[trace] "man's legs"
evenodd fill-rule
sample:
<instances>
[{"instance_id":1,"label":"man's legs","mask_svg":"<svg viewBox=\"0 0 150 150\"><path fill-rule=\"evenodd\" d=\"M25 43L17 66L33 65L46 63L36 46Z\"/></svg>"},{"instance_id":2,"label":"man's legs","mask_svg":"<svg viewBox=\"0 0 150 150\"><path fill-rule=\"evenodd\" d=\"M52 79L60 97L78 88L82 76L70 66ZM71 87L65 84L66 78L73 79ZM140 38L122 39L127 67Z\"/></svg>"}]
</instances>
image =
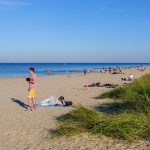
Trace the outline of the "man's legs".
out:
<instances>
[{"instance_id":1,"label":"man's legs","mask_svg":"<svg viewBox=\"0 0 150 150\"><path fill-rule=\"evenodd\" d=\"M36 102L35 99L35 89L30 89L28 95L29 109L30 110L32 111L35 107Z\"/></svg>"},{"instance_id":2,"label":"man's legs","mask_svg":"<svg viewBox=\"0 0 150 150\"><path fill-rule=\"evenodd\" d=\"M29 108L28 108L30 111L33 106L32 99L31 97L28 97Z\"/></svg>"},{"instance_id":3,"label":"man's legs","mask_svg":"<svg viewBox=\"0 0 150 150\"><path fill-rule=\"evenodd\" d=\"M36 102L35 97L32 97L32 107L35 108L35 106Z\"/></svg>"}]
</instances>

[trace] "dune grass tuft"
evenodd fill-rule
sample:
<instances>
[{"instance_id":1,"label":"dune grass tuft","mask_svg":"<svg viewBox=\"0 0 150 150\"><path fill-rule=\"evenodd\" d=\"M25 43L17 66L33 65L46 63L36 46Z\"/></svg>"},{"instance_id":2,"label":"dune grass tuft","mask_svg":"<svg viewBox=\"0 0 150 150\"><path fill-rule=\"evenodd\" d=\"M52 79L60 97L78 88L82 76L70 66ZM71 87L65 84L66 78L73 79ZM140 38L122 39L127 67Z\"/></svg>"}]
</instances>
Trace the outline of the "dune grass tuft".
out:
<instances>
[{"instance_id":1,"label":"dune grass tuft","mask_svg":"<svg viewBox=\"0 0 150 150\"><path fill-rule=\"evenodd\" d=\"M86 132L91 134L95 134L104 135L114 138L131 141L139 137L141 137L142 138L145 134L150 123L150 117L148 120L144 114L138 115L134 113L127 113L125 112L121 114L117 115L105 116L102 114L86 108L81 107L69 113L58 118L58 119L60 126L53 132L53 136L68 136L83 132Z\"/></svg>"},{"instance_id":2,"label":"dune grass tuft","mask_svg":"<svg viewBox=\"0 0 150 150\"><path fill-rule=\"evenodd\" d=\"M57 118L59 125L58 127L53 133L54 136L68 136L79 133L84 132L86 132L92 134L96 134L103 135L114 138L119 139L125 140L132 141L135 139L145 138L149 137L150 129L150 74L148 74L137 80L127 85L122 86L109 92L105 93L100 96L100 98L111 98L115 99L120 100L119 107L122 110L117 113L112 114L99 112L95 110L91 110L83 107L80 107L64 115ZM111 104L111 109L115 109L116 105L116 104L112 105Z\"/></svg>"},{"instance_id":3,"label":"dune grass tuft","mask_svg":"<svg viewBox=\"0 0 150 150\"><path fill-rule=\"evenodd\" d=\"M87 109L83 107L80 107L76 109L67 114L61 116L57 118L58 121L60 125L58 129L53 131L53 136L60 136L67 135L65 136L71 135L75 133L79 133L83 132L92 127L97 123L97 120L102 120L100 119L104 117L97 112L93 110Z\"/></svg>"},{"instance_id":4,"label":"dune grass tuft","mask_svg":"<svg viewBox=\"0 0 150 150\"><path fill-rule=\"evenodd\" d=\"M105 93L99 96L101 97L98 98L110 98L114 99L119 100L124 103L126 103L128 109L135 111L141 112L148 113L150 112L150 74L147 74L141 78L127 85L124 85L111 91Z\"/></svg>"}]
</instances>

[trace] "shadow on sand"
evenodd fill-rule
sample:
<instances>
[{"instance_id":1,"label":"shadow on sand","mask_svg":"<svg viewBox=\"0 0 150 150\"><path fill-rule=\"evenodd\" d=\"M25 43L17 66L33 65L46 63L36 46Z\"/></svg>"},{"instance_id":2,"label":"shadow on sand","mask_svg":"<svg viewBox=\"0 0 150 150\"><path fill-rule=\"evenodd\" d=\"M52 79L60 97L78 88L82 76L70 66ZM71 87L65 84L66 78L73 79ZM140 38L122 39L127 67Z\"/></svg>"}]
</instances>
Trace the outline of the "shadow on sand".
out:
<instances>
[{"instance_id":1,"label":"shadow on sand","mask_svg":"<svg viewBox=\"0 0 150 150\"><path fill-rule=\"evenodd\" d=\"M129 110L128 106L129 104L129 102L119 103L121 102L114 102L116 103L103 104L95 106L95 108L97 111L109 114L119 114L125 111L125 110Z\"/></svg>"},{"instance_id":2,"label":"shadow on sand","mask_svg":"<svg viewBox=\"0 0 150 150\"><path fill-rule=\"evenodd\" d=\"M20 106L26 109L30 106L26 104L20 100L14 99L16 98L11 98L11 101L18 104Z\"/></svg>"}]
</instances>

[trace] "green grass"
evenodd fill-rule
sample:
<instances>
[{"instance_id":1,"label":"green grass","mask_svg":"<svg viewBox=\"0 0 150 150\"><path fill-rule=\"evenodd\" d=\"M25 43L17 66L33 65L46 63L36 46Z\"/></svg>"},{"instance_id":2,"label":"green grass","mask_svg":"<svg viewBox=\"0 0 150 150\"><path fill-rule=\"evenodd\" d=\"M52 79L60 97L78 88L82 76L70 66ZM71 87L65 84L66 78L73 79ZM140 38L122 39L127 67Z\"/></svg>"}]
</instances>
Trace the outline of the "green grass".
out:
<instances>
[{"instance_id":1,"label":"green grass","mask_svg":"<svg viewBox=\"0 0 150 150\"><path fill-rule=\"evenodd\" d=\"M124 140L132 141L136 139L147 138L149 137L150 133L150 74L148 74L137 80L127 85L122 86L109 92L103 94L98 98L111 98L119 100L121 102L118 104L113 104L107 107L107 109L115 110L118 105L120 110L122 110L115 113L108 113L108 111L104 112L99 112L95 110L91 110L83 107L80 107L64 115L57 118L59 125L57 129L52 132L54 137L55 136L69 136L80 133L85 132L92 134L103 135L114 138Z\"/></svg>"},{"instance_id":2,"label":"green grass","mask_svg":"<svg viewBox=\"0 0 150 150\"><path fill-rule=\"evenodd\" d=\"M54 137L64 136L68 136L80 133L85 132L92 134L104 135L110 137L123 140L133 141L134 139L141 138L145 137L150 123L150 118L147 118L145 114L137 115L139 114L133 113L127 113L125 112L121 114L117 115L110 115L104 116L102 113L96 112L93 110L88 109L83 107L80 107L75 110L74 110L69 113L62 116L58 118L59 124L60 124L57 129L52 132Z\"/></svg>"},{"instance_id":3,"label":"green grass","mask_svg":"<svg viewBox=\"0 0 150 150\"><path fill-rule=\"evenodd\" d=\"M107 92L99 96L101 97L98 98L110 98L114 99L119 100L124 103L126 103L128 109L133 110L131 111L136 111L140 112L149 113L150 111L150 74L147 74L141 78L127 85L124 85L109 92Z\"/></svg>"},{"instance_id":4,"label":"green grass","mask_svg":"<svg viewBox=\"0 0 150 150\"><path fill-rule=\"evenodd\" d=\"M100 115L100 113L93 110L87 109L83 107L80 107L76 109L67 114L61 116L57 118L57 119L59 123L60 124L58 129L53 131L53 135L56 136L71 135L75 133L87 132L86 131L86 130L91 128L96 124L98 120L100 120L105 117L102 115Z\"/></svg>"}]
</instances>

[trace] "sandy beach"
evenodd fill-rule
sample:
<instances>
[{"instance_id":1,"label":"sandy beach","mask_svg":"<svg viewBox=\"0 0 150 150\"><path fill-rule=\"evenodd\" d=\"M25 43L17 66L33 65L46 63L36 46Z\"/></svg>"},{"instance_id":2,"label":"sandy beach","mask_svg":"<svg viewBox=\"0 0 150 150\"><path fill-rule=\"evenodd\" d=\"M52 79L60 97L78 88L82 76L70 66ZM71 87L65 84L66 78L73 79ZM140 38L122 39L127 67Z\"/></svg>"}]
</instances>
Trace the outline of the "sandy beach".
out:
<instances>
[{"instance_id":1,"label":"sandy beach","mask_svg":"<svg viewBox=\"0 0 150 150\"><path fill-rule=\"evenodd\" d=\"M0 131L0 150L50 150L48 149L65 150L103 150L116 150L129 149L150 150L150 142L146 141L136 141L138 142L131 145L116 141L112 139L104 138L99 138L95 136L90 136L86 134L83 134L68 138L52 139L51 140L49 130L57 127L56 117L66 113L75 108L72 107L60 108L50 108L42 107L38 108L33 112L28 112L24 107L23 109L22 104L27 104L27 92L28 86L23 77L16 78L0 78ZM86 76L81 75L83 74L69 75L59 75L38 77L37 100L38 102L50 96L64 96L68 100L72 100L74 106L82 105L86 107L94 108L94 107L104 103L108 103L114 101L109 99L99 100L94 98L104 92L111 89L96 87L84 89L83 85L90 84L96 82L100 82L103 84L108 83L112 83L121 85L126 82L121 81L121 77L126 78L130 75L129 74L133 73L136 79L142 76L147 73L150 73L150 67L147 67L147 71L143 72L138 71L137 68L123 69L124 74L112 75L108 73L91 73ZM14 103L12 99L17 100Z\"/></svg>"}]
</instances>

